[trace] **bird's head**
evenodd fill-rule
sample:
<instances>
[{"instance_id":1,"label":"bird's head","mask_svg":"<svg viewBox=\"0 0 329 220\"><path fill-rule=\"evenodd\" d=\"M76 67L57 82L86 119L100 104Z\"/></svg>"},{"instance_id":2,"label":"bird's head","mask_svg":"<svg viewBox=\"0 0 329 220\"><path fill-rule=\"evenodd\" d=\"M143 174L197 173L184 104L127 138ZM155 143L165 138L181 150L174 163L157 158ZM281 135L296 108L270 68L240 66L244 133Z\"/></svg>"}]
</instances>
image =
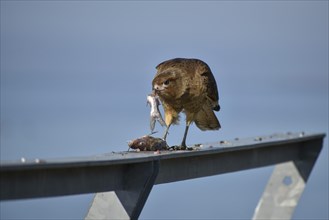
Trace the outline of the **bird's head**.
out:
<instances>
[{"instance_id":1,"label":"bird's head","mask_svg":"<svg viewBox=\"0 0 329 220\"><path fill-rule=\"evenodd\" d=\"M174 71L165 71L156 75L152 82L152 86L155 93L161 97L166 98L174 98L178 95L177 93L179 89L181 86L181 81L179 77L179 74Z\"/></svg>"}]
</instances>

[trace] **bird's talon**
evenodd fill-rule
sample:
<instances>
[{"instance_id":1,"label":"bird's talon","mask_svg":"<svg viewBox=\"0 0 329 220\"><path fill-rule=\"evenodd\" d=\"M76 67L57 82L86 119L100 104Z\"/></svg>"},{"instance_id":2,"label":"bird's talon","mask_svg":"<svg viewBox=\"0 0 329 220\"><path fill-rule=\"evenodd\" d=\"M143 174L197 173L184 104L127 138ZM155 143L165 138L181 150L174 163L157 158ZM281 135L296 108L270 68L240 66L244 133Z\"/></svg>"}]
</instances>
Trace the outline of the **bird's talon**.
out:
<instances>
[{"instance_id":1,"label":"bird's talon","mask_svg":"<svg viewBox=\"0 0 329 220\"><path fill-rule=\"evenodd\" d=\"M188 148L185 146L179 146L179 149L182 150L186 150Z\"/></svg>"},{"instance_id":2,"label":"bird's talon","mask_svg":"<svg viewBox=\"0 0 329 220\"><path fill-rule=\"evenodd\" d=\"M172 147L168 147L169 152L170 151L174 151L175 150L175 146L170 146Z\"/></svg>"}]
</instances>

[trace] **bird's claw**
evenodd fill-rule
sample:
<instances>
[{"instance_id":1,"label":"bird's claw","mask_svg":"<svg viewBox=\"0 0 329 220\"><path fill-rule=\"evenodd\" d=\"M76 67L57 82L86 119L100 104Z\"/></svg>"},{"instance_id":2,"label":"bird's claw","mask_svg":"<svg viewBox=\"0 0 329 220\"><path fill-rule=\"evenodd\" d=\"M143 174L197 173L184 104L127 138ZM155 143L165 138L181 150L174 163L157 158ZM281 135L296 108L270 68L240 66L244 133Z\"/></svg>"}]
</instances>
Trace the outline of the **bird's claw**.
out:
<instances>
[{"instance_id":1,"label":"bird's claw","mask_svg":"<svg viewBox=\"0 0 329 220\"><path fill-rule=\"evenodd\" d=\"M190 151L194 149L191 147L189 147L181 145L175 145L170 147L167 149L172 151L185 150L189 150Z\"/></svg>"}]
</instances>

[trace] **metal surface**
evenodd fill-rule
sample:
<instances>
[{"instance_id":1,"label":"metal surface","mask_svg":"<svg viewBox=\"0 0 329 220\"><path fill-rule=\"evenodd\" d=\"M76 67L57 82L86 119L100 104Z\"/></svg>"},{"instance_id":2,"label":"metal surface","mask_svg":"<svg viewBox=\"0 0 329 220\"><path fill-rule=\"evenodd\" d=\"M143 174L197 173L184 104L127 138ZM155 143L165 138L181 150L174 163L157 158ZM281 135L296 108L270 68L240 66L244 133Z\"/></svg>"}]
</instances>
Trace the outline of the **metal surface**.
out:
<instances>
[{"instance_id":1,"label":"metal surface","mask_svg":"<svg viewBox=\"0 0 329 220\"><path fill-rule=\"evenodd\" d=\"M154 184L157 175L159 170L159 161L152 161L154 162L138 163L138 164L129 166L127 170L125 170L125 178L124 183L123 190L118 190L114 192L97 193L92 203L87 215L85 219L137 219L141 212L143 207Z\"/></svg>"},{"instance_id":2,"label":"metal surface","mask_svg":"<svg viewBox=\"0 0 329 220\"><path fill-rule=\"evenodd\" d=\"M291 219L294 210L298 203L300 197L304 189L306 184L296 168L293 162L287 162L282 164L276 165L271 177L261 198L256 208L254 213L253 220L274 219Z\"/></svg>"},{"instance_id":3,"label":"metal surface","mask_svg":"<svg viewBox=\"0 0 329 220\"><path fill-rule=\"evenodd\" d=\"M276 165L271 177L255 210L253 220L272 219L291 219L294 211L303 192L310 174L321 150L322 146L322 140L316 140L312 142L309 141L302 143L299 153L299 159Z\"/></svg>"},{"instance_id":4,"label":"metal surface","mask_svg":"<svg viewBox=\"0 0 329 220\"><path fill-rule=\"evenodd\" d=\"M109 203L104 205L110 200L112 211L103 211L103 218L117 217L128 218L137 218L154 184L160 184L225 173L277 164L292 161L298 173L305 183L321 150L324 134L287 133L243 139L235 139L231 141L222 141L215 143L198 145L194 151L164 151L157 155L152 152L121 152L83 158L51 159L47 160L37 159L31 160L23 158L19 161L1 162L0 199L5 200L44 197L99 192L110 192L96 195L87 218L102 218L99 207L109 207ZM259 207L274 208L273 203L263 201L270 201L263 196L262 203ZM279 190L271 189L264 191L282 192ZM257 214L253 217L257 220ZM99 214L95 217L94 213Z\"/></svg>"}]
</instances>

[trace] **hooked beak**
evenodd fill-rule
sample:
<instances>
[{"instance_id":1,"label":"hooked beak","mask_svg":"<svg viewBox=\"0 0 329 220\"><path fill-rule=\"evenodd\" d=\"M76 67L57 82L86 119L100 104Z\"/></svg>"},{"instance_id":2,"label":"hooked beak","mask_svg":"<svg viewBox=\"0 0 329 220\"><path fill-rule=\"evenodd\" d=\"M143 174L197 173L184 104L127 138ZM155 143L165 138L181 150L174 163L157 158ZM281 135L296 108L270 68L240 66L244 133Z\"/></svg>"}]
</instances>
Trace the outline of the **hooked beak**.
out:
<instances>
[{"instance_id":1,"label":"hooked beak","mask_svg":"<svg viewBox=\"0 0 329 220\"><path fill-rule=\"evenodd\" d=\"M156 91L160 91L161 89L161 87L160 86L156 84L155 86L154 84L153 90Z\"/></svg>"},{"instance_id":2,"label":"hooked beak","mask_svg":"<svg viewBox=\"0 0 329 220\"><path fill-rule=\"evenodd\" d=\"M156 85L155 85L152 92L156 95L157 95L163 91L165 89L163 87Z\"/></svg>"},{"instance_id":3,"label":"hooked beak","mask_svg":"<svg viewBox=\"0 0 329 220\"><path fill-rule=\"evenodd\" d=\"M152 91L152 95L155 96L159 95L157 94L162 90L158 89L156 88L158 87L154 87Z\"/></svg>"}]
</instances>

